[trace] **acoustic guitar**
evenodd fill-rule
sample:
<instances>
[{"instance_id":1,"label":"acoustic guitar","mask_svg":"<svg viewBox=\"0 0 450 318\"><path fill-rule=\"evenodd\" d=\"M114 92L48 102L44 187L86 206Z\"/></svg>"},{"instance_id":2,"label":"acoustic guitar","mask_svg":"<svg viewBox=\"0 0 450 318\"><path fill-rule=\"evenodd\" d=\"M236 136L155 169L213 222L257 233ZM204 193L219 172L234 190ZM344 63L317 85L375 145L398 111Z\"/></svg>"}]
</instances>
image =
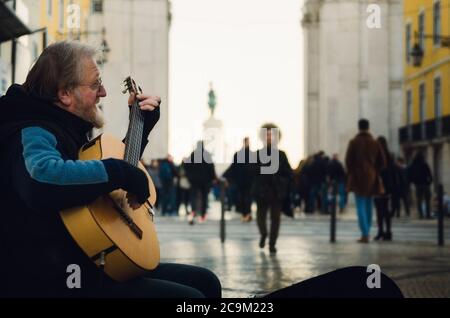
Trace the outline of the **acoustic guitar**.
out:
<instances>
[{"instance_id":1,"label":"acoustic guitar","mask_svg":"<svg viewBox=\"0 0 450 318\"><path fill-rule=\"evenodd\" d=\"M131 107L130 120L125 141L123 142L111 135L102 134L83 146L79 152L79 160L99 160L109 158L122 159L144 171L148 178L150 197L140 208L133 210L128 204L125 191L119 189L100 197L88 205L63 210L60 214L68 231L80 247L96 265L114 280L122 282L138 276L149 270L153 269L159 264L160 256L159 244L155 227L153 206L156 201L156 191L153 183L144 166L140 161L140 153L144 122L144 116L136 100ZM127 77L125 81L125 88L124 92L135 93L142 92L131 77Z\"/></svg>"}]
</instances>

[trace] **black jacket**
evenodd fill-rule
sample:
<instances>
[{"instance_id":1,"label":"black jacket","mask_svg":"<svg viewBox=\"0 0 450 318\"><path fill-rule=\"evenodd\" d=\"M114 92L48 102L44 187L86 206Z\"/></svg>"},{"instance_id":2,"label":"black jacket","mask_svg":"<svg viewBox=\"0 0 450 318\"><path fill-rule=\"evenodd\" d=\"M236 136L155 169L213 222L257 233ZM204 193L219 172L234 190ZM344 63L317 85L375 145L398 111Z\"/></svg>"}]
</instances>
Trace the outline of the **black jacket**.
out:
<instances>
[{"instance_id":1,"label":"black jacket","mask_svg":"<svg viewBox=\"0 0 450 318\"><path fill-rule=\"evenodd\" d=\"M275 198L281 202L287 197L289 189L293 176L292 170L288 161L286 154L282 151L278 149L278 163L272 160L277 154L272 155L272 149L265 147L257 151L257 162L254 166L254 182L252 188L252 195L258 200L266 200L271 198Z\"/></svg>"},{"instance_id":2,"label":"black jacket","mask_svg":"<svg viewBox=\"0 0 450 318\"><path fill-rule=\"evenodd\" d=\"M253 182L254 174L254 166L256 162L256 153L251 151L247 146L247 148L243 148L234 154L233 161L224 173L223 177L235 184L240 191L243 189L250 189Z\"/></svg>"},{"instance_id":3,"label":"black jacket","mask_svg":"<svg viewBox=\"0 0 450 318\"><path fill-rule=\"evenodd\" d=\"M412 163L410 167L409 168L409 175L410 181L416 185L417 186L422 186L429 185L432 183L433 179L430 167L429 166L424 160L420 158L416 158Z\"/></svg>"},{"instance_id":4,"label":"black jacket","mask_svg":"<svg viewBox=\"0 0 450 318\"><path fill-rule=\"evenodd\" d=\"M191 186L197 188L209 189L216 178L215 166L212 160L212 156L203 146L197 145L196 149L193 151L189 157L189 160L183 161L183 166L185 170L186 176Z\"/></svg>"},{"instance_id":5,"label":"black jacket","mask_svg":"<svg viewBox=\"0 0 450 318\"><path fill-rule=\"evenodd\" d=\"M73 296L88 295L90 290L96 287L100 275L96 267L76 244L63 225L59 213L62 209L87 204L101 195L122 187L125 181L118 163L123 161L114 159L83 161L76 161L80 147L88 141L86 137L92 126L80 118L45 100L26 94L20 85L12 85L0 100L1 115L0 120L0 200L1 204L0 241L2 253L2 260L0 266L2 277L1 296ZM66 281L69 275L66 271L69 264L80 265L82 288L77 290L67 288ZM147 142L148 133L159 119L159 111L146 114L146 131L143 138Z\"/></svg>"},{"instance_id":6,"label":"black jacket","mask_svg":"<svg viewBox=\"0 0 450 318\"><path fill-rule=\"evenodd\" d=\"M343 166L342 163L335 159L332 159L328 164L327 170L327 174L330 179L334 181L341 182L345 181L345 171Z\"/></svg>"}]
</instances>

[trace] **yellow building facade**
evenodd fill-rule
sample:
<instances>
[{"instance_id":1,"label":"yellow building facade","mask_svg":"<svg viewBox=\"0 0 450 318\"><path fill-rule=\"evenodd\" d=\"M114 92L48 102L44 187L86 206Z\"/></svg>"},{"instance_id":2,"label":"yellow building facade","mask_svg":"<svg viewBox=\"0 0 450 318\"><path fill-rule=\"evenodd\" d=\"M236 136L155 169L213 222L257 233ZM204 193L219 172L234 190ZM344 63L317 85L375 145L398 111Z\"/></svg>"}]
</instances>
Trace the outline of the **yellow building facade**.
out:
<instances>
[{"instance_id":1,"label":"yellow building facade","mask_svg":"<svg viewBox=\"0 0 450 318\"><path fill-rule=\"evenodd\" d=\"M408 160L412 159L415 154L420 151L424 152L428 162L433 171L435 184L443 183L446 190L450 192L450 54L450 0L407 0L403 1L404 9L404 68L405 72L404 81L404 125L400 130L400 140L404 153ZM414 58L412 52L421 52L421 59Z\"/></svg>"},{"instance_id":2,"label":"yellow building facade","mask_svg":"<svg viewBox=\"0 0 450 318\"><path fill-rule=\"evenodd\" d=\"M91 15L97 13L95 12L102 13L103 1L89 0L40 0L40 23L42 26L47 28L47 43L49 44L55 41L70 39L82 40L89 34L90 30L88 30L88 21Z\"/></svg>"}]
</instances>

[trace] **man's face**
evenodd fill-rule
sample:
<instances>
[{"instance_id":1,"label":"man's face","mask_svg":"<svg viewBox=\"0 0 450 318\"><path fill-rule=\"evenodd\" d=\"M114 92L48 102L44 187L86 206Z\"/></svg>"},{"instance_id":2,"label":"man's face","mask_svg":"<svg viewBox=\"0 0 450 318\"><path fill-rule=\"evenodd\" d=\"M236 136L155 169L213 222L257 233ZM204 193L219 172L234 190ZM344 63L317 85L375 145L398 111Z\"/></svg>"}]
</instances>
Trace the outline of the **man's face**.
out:
<instances>
[{"instance_id":1,"label":"man's face","mask_svg":"<svg viewBox=\"0 0 450 318\"><path fill-rule=\"evenodd\" d=\"M104 124L104 120L102 115L96 104L100 101L100 97L106 97L106 91L101 82L100 73L96 62L92 59L87 59L84 61L82 82L74 89L74 104L72 110L79 117L92 124L97 128L101 128Z\"/></svg>"}]
</instances>

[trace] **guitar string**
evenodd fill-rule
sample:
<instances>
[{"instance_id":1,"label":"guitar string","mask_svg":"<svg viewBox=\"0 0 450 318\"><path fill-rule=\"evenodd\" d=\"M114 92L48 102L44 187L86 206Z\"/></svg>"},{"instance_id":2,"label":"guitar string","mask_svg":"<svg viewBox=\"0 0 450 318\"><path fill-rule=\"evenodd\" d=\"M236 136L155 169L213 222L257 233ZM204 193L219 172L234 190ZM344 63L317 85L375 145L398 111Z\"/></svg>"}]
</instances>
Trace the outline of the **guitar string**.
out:
<instances>
[{"instance_id":1,"label":"guitar string","mask_svg":"<svg viewBox=\"0 0 450 318\"><path fill-rule=\"evenodd\" d=\"M139 133L139 129L135 129L141 127L134 127L137 125L141 126L140 123L141 119L139 115L139 109L135 109L138 108L134 105L133 104L132 111L132 116L131 120L133 124L133 125L130 126L130 137L128 141L128 145L129 151L128 155L129 163L130 163L136 166L139 159L139 153L140 153L138 145L139 141L139 134L142 140L142 134L140 134Z\"/></svg>"},{"instance_id":2,"label":"guitar string","mask_svg":"<svg viewBox=\"0 0 450 318\"><path fill-rule=\"evenodd\" d=\"M133 119L134 119L133 123L135 124L131 126L132 131L134 132L133 136L133 140L131 142L131 150L132 148L131 157L132 163L136 166L137 166L139 159L140 151L140 147L138 146L142 143L142 139L143 117L141 111L136 107L133 112L134 114Z\"/></svg>"},{"instance_id":3,"label":"guitar string","mask_svg":"<svg viewBox=\"0 0 450 318\"><path fill-rule=\"evenodd\" d=\"M132 107L131 112L130 125L128 133L127 143L126 146L125 160L129 163L135 166L137 166L137 164L135 164L136 152L137 147L136 144L137 138L136 134L139 135L137 130L133 128L135 127L135 125L139 122L136 120L137 114L137 110L136 104L133 104ZM122 200L121 199L122 207L124 207L125 206L124 201L125 203L126 193L123 193ZM139 155L138 153L137 156Z\"/></svg>"},{"instance_id":4,"label":"guitar string","mask_svg":"<svg viewBox=\"0 0 450 318\"><path fill-rule=\"evenodd\" d=\"M131 110L130 127L127 135L126 142L127 142L125 152L125 160L129 163L137 167L138 166L140 151L139 147L139 143L142 143L142 137L143 119L143 115L138 106L136 102L132 106ZM122 200L122 206L124 206L124 201L127 194L123 193Z\"/></svg>"},{"instance_id":5,"label":"guitar string","mask_svg":"<svg viewBox=\"0 0 450 318\"><path fill-rule=\"evenodd\" d=\"M142 113L138 107L137 102L132 109L133 123L131 127L131 131L133 132L133 139L131 142L131 146L130 144L132 150L131 157L132 163L136 166L137 166L139 159L140 150L138 146L142 142L142 133L141 131L143 127L142 123L143 119Z\"/></svg>"}]
</instances>

